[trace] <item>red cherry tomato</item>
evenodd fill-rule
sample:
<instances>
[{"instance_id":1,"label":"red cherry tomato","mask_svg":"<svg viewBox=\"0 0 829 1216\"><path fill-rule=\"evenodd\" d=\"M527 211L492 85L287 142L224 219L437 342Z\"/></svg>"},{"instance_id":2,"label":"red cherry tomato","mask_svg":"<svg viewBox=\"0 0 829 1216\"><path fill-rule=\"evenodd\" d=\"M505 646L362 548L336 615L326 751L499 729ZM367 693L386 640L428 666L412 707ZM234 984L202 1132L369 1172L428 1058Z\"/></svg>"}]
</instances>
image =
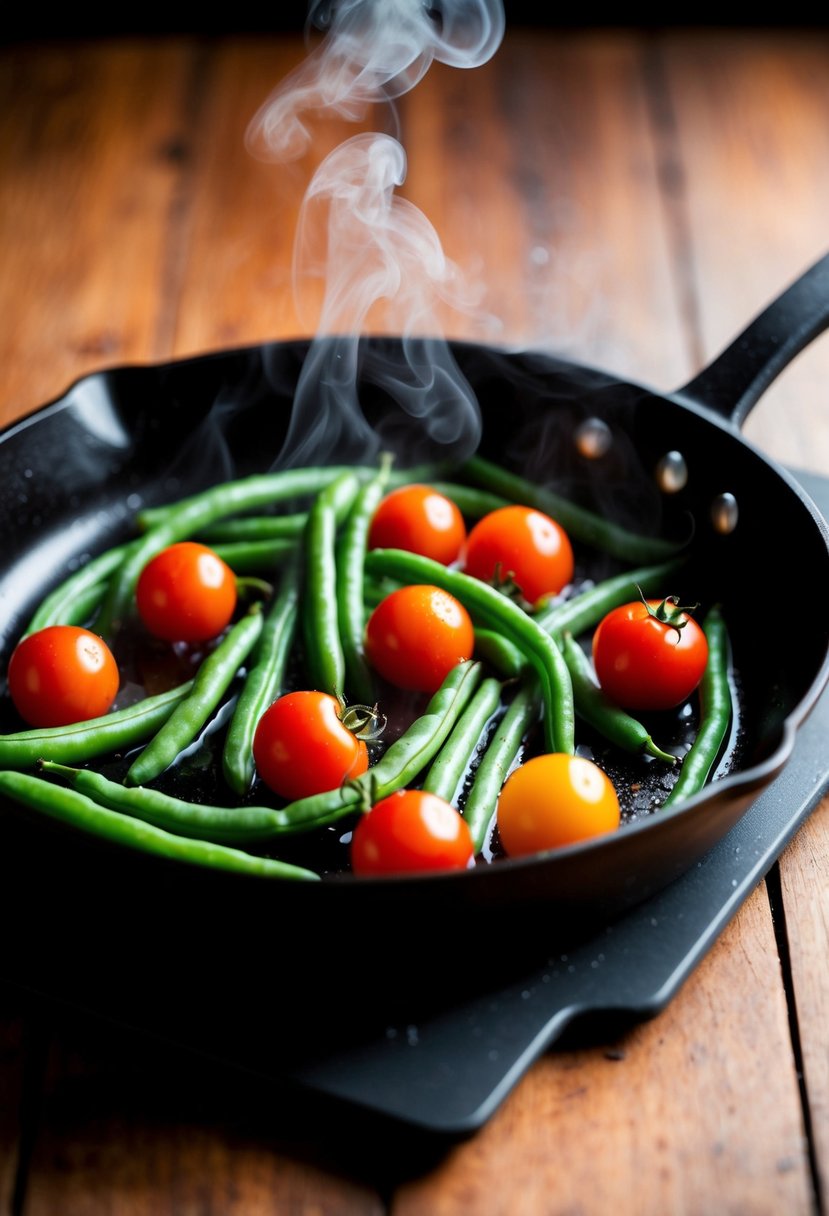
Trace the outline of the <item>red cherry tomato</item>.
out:
<instances>
[{"instance_id":1,"label":"red cherry tomato","mask_svg":"<svg viewBox=\"0 0 829 1216\"><path fill-rule=\"evenodd\" d=\"M606 694L618 704L629 709L658 711L673 708L687 699L700 683L707 664L708 646L704 632L694 619L672 605L672 601L634 601L611 610L595 630L592 644L594 664L598 680ZM677 614L678 629L660 617Z\"/></svg>"},{"instance_id":2,"label":"red cherry tomato","mask_svg":"<svg viewBox=\"0 0 829 1216\"><path fill-rule=\"evenodd\" d=\"M412 584L389 593L373 611L366 626L365 649L370 663L389 682L402 689L431 693L435 692L455 665L470 658L474 649L474 627L467 611L454 596L436 586Z\"/></svg>"},{"instance_id":3,"label":"red cherry tomato","mask_svg":"<svg viewBox=\"0 0 829 1216\"><path fill-rule=\"evenodd\" d=\"M172 642L178 641L192 643L207 641L221 633L231 621L237 602L236 577L223 560L208 547L191 541L185 541L168 546L149 561L140 575L136 590L136 601L139 614L147 630L156 637Z\"/></svg>"},{"instance_id":4,"label":"red cherry tomato","mask_svg":"<svg viewBox=\"0 0 829 1216\"><path fill-rule=\"evenodd\" d=\"M413 484L396 488L382 500L374 514L369 530L369 548L397 548L429 557L448 566L460 557L466 537L466 530L462 514L455 503L427 485Z\"/></svg>"},{"instance_id":5,"label":"red cherry tomato","mask_svg":"<svg viewBox=\"0 0 829 1216\"><path fill-rule=\"evenodd\" d=\"M32 727L50 727L67 725L101 716L109 711L119 689L119 673L114 657L104 641L86 629L67 625L54 625L33 633L22 640L12 654L8 669L8 687L13 702L19 714Z\"/></svg>"},{"instance_id":6,"label":"red cherry tomato","mask_svg":"<svg viewBox=\"0 0 829 1216\"><path fill-rule=\"evenodd\" d=\"M467 868L473 859L474 848L468 825L454 807L436 795L419 790L400 790L376 803L358 823L353 835L351 847L352 868L357 875L377 875Z\"/></svg>"},{"instance_id":7,"label":"red cherry tomato","mask_svg":"<svg viewBox=\"0 0 829 1216\"><path fill-rule=\"evenodd\" d=\"M572 580L574 569L573 551L568 535L556 521L537 510L519 505L509 505L492 511L477 522L468 535L465 562L465 572L486 582L510 577L519 587L524 598L533 605L543 596L557 594Z\"/></svg>"},{"instance_id":8,"label":"red cherry tomato","mask_svg":"<svg viewBox=\"0 0 829 1216\"><path fill-rule=\"evenodd\" d=\"M344 725L340 718L340 704L334 696L319 691L303 691L287 693L275 701L260 718L254 735L253 748L254 760L258 774L269 788L286 799L293 800L334 789L365 772L368 767L367 744Z\"/></svg>"},{"instance_id":9,"label":"red cherry tomato","mask_svg":"<svg viewBox=\"0 0 829 1216\"><path fill-rule=\"evenodd\" d=\"M563 846L616 830L620 822L620 807L613 784L602 770L587 758L558 753L535 756L511 772L500 794L497 811L497 824L501 843L509 856L523 856Z\"/></svg>"}]
</instances>

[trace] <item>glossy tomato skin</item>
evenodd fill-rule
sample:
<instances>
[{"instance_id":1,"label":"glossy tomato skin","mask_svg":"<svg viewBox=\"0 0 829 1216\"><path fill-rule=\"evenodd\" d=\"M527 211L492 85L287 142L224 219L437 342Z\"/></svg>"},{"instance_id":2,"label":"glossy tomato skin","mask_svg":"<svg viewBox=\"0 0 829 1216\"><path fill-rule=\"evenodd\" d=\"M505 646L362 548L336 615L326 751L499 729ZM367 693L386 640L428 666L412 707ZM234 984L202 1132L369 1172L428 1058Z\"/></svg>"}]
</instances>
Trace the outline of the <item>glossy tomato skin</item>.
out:
<instances>
[{"instance_id":1,"label":"glossy tomato skin","mask_svg":"<svg viewBox=\"0 0 829 1216\"><path fill-rule=\"evenodd\" d=\"M617 704L631 710L660 711L671 709L685 701L699 685L707 665L708 645L704 632L692 617L682 613L683 624L679 630L651 615L643 601L635 601L610 610L594 632L592 647L595 670L602 689ZM649 600L648 605L654 611L659 610L660 600Z\"/></svg>"},{"instance_id":2,"label":"glossy tomato skin","mask_svg":"<svg viewBox=\"0 0 829 1216\"><path fill-rule=\"evenodd\" d=\"M188 540L167 547L150 560L141 572L136 589L136 603L139 615L146 628L153 636L169 642L200 643L216 638L229 624L236 608L237 594L235 576L225 562L207 546Z\"/></svg>"},{"instance_id":3,"label":"glossy tomato skin","mask_svg":"<svg viewBox=\"0 0 829 1216\"><path fill-rule=\"evenodd\" d=\"M419 790L399 790L375 804L358 823L353 834L351 849L352 870L359 875L384 875L431 871L466 869L474 858L474 847L468 826L456 809L439 796Z\"/></svg>"},{"instance_id":4,"label":"glossy tomato skin","mask_svg":"<svg viewBox=\"0 0 829 1216\"><path fill-rule=\"evenodd\" d=\"M620 823L620 806L613 784L604 772L588 758L561 753L552 753L533 757L511 773L500 794L497 811L497 821L500 840L508 856L518 857L565 846L616 830Z\"/></svg>"},{"instance_id":5,"label":"glossy tomato skin","mask_svg":"<svg viewBox=\"0 0 829 1216\"><path fill-rule=\"evenodd\" d=\"M340 705L333 695L316 691L299 690L280 697L262 715L255 731L253 746L254 760L258 774L272 791L290 801L335 789L365 772L369 766L366 743L345 726L340 719Z\"/></svg>"},{"instance_id":6,"label":"glossy tomato skin","mask_svg":"<svg viewBox=\"0 0 829 1216\"><path fill-rule=\"evenodd\" d=\"M454 596L436 586L414 584L401 587L384 598L373 611L367 623L365 635L365 649L369 662L388 681L399 688L428 693L434 693L455 665L470 658L474 649L474 628L467 610Z\"/></svg>"},{"instance_id":7,"label":"glossy tomato skin","mask_svg":"<svg viewBox=\"0 0 829 1216\"><path fill-rule=\"evenodd\" d=\"M535 509L516 504L496 509L480 519L472 528L467 539L465 562L465 572L486 582L511 577L520 589L524 598L533 605L544 596L557 594L572 581L574 570L574 556L570 539L565 531L555 520Z\"/></svg>"},{"instance_id":8,"label":"glossy tomato skin","mask_svg":"<svg viewBox=\"0 0 829 1216\"><path fill-rule=\"evenodd\" d=\"M399 487L388 494L380 503L371 522L368 541L370 548L396 548L428 557L449 566L460 558L466 538L466 529L462 513L454 502L428 485L413 484Z\"/></svg>"},{"instance_id":9,"label":"glossy tomato skin","mask_svg":"<svg viewBox=\"0 0 829 1216\"><path fill-rule=\"evenodd\" d=\"M106 643L96 635L80 627L55 624L33 633L21 641L12 654L8 669L8 687L13 702L19 714L31 727L44 728L67 725L101 716L109 711L117 694L120 682L117 664Z\"/></svg>"}]
</instances>

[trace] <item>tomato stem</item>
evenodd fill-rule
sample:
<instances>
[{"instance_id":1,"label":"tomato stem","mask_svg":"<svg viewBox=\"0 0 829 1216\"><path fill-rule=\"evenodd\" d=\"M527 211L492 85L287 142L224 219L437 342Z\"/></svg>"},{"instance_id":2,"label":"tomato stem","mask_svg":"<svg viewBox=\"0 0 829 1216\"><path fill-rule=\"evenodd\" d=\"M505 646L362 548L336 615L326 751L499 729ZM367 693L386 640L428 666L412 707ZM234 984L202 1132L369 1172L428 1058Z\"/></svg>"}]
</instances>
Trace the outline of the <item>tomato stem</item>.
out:
<instances>
[{"instance_id":1,"label":"tomato stem","mask_svg":"<svg viewBox=\"0 0 829 1216\"><path fill-rule=\"evenodd\" d=\"M665 597L656 608L653 608L644 595L641 589L637 584L637 589L641 599L651 617L673 629L681 636L681 631L687 623L687 618L685 614L692 613L699 607L698 603L686 606L679 606L679 597L675 596Z\"/></svg>"},{"instance_id":2,"label":"tomato stem","mask_svg":"<svg viewBox=\"0 0 829 1216\"><path fill-rule=\"evenodd\" d=\"M380 713L376 705L372 707L361 704L354 704L344 709L340 716L343 725L359 738L368 741L373 741L379 738L385 729L387 722L386 716Z\"/></svg>"},{"instance_id":3,"label":"tomato stem","mask_svg":"<svg viewBox=\"0 0 829 1216\"><path fill-rule=\"evenodd\" d=\"M507 598L517 602L528 603L519 585L516 581L514 571L504 567L502 562L497 561L489 584Z\"/></svg>"}]
</instances>

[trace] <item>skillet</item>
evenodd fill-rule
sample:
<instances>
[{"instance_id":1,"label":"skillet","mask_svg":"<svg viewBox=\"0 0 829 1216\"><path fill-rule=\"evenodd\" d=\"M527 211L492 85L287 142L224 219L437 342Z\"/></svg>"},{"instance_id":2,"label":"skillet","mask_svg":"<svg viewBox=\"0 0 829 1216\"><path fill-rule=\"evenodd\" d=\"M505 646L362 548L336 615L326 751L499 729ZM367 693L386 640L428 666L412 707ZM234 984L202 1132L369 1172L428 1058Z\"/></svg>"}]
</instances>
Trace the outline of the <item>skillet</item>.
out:
<instances>
[{"instance_id":1,"label":"skillet","mask_svg":"<svg viewBox=\"0 0 829 1216\"><path fill-rule=\"evenodd\" d=\"M812 709L829 676L829 616L807 608L822 602L829 583L829 532L817 508L791 475L748 443L738 429L767 385L829 322L829 255L774 300L717 359L685 386L669 395L539 351L512 351L468 343L435 343L472 387L480 415L479 452L637 531L682 540L694 531L680 586L667 591L722 606L729 625L741 709L728 760L713 783L681 806L638 815L611 836L530 859L499 859L461 874L366 880L338 873L312 885L218 874L126 852L46 823L12 805L2 805L1 911L20 919L16 956L31 984L56 969L74 992L97 982L104 962L134 994L192 992L209 973L213 1001L260 997L253 976L277 976L290 985L292 1026L311 1027L336 991L340 1026L389 1000L436 999L494 969L509 970L540 949L570 945L671 883L718 844L788 761L798 728ZM6 542L0 587L2 668L36 603L78 560L129 536L136 507L167 502L211 483L260 471L284 449L298 385L313 356L324 364L328 340L279 342L152 366L119 367L84 377L59 398L0 434L0 515ZM415 462L435 456L421 429L390 395L386 368L401 361L403 339L366 337L353 347L362 415L373 433ZM612 439L608 452L591 459L576 439L597 424ZM679 453L688 477L667 491L658 470L667 453ZM378 963L377 943L390 932L401 947ZM334 452L304 447L304 463L324 463ZM594 578L613 571L609 558L590 567ZM783 606L795 597L807 610L788 617ZM770 542L776 551L773 578L766 559ZM464 456L449 444L437 456Z\"/></svg>"}]
</instances>

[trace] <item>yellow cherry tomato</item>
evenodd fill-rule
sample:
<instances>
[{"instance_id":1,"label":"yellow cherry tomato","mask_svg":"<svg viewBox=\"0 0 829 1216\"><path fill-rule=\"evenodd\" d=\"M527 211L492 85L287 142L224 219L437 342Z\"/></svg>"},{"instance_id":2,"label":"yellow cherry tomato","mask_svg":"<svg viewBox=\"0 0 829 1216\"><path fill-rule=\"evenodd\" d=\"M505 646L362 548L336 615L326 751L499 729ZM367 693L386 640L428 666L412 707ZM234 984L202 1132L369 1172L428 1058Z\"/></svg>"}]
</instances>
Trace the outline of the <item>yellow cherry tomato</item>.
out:
<instances>
[{"instance_id":1,"label":"yellow cherry tomato","mask_svg":"<svg viewBox=\"0 0 829 1216\"><path fill-rule=\"evenodd\" d=\"M602 770L587 758L560 753L535 756L511 773L501 792L497 810L497 823L501 842L508 856L523 856L567 845L616 830L620 823L620 806L613 784Z\"/></svg>"}]
</instances>

